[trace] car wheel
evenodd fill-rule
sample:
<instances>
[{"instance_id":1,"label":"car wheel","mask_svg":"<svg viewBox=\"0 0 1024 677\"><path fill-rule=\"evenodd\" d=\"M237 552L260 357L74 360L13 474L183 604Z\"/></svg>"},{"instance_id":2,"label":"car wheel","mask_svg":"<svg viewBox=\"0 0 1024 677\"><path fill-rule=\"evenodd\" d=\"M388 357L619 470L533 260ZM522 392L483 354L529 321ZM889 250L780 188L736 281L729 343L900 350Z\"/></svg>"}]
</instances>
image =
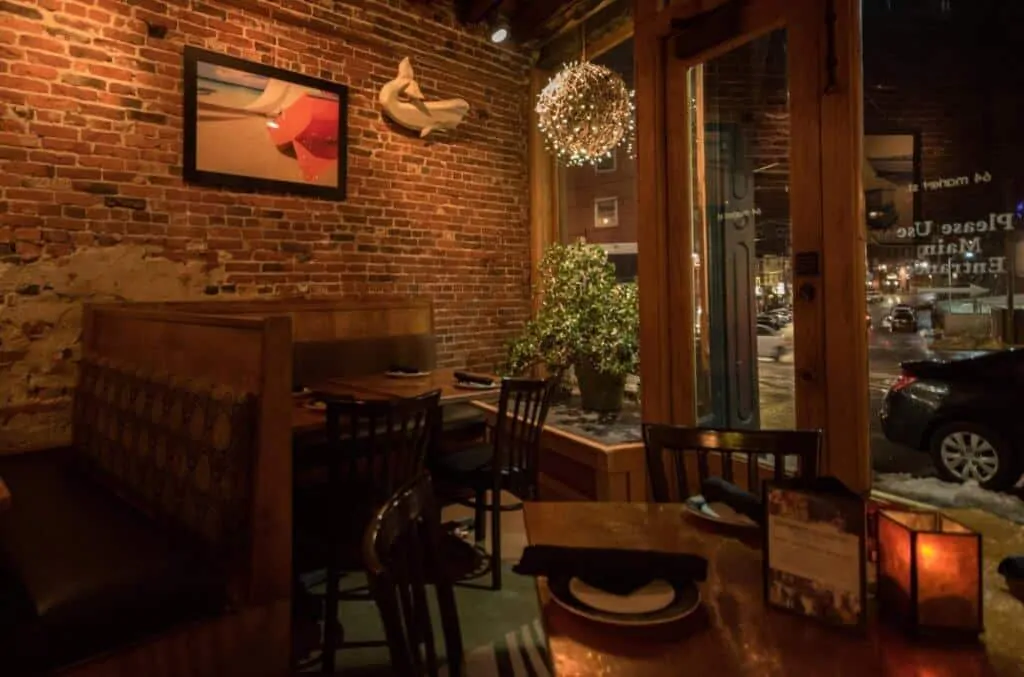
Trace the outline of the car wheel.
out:
<instances>
[{"instance_id":1,"label":"car wheel","mask_svg":"<svg viewBox=\"0 0 1024 677\"><path fill-rule=\"evenodd\" d=\"M959 482L974 480L984 488L997 490L1008 488L1016 481L1013 455L1010 447L999 433L986 426L967 422L953 422L940 427L933 433L930 441L933 458L940 475L945 480Z\"/></svg>"}]
</instances>

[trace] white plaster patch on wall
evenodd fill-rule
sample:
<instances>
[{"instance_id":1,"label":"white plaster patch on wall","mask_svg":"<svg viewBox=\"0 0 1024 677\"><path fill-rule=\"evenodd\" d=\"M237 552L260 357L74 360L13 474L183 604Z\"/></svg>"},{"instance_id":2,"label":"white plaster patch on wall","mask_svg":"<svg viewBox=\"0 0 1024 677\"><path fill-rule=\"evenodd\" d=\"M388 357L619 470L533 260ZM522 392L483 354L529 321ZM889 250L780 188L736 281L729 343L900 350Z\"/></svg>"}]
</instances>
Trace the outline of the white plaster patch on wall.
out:
<instances>
[{"instance_id":1,"label":"white plaster patch on wall","mask_svg":"<svg viewBox=\"0 0 1024 677\"><path fill-rule=\"evenodd\" d=\"M80 342L83 302L184 300L203 297L206 287L220 285L224 277L224 269L199 261L182 263L169 260L143 246L118 245L113 247L81 249L66 257L42 260L24 265L0 265L0 438L0 454L63 445L70 441L70 397L75 381L75 364L80 355Z\"/></svg>"}]
</instances>

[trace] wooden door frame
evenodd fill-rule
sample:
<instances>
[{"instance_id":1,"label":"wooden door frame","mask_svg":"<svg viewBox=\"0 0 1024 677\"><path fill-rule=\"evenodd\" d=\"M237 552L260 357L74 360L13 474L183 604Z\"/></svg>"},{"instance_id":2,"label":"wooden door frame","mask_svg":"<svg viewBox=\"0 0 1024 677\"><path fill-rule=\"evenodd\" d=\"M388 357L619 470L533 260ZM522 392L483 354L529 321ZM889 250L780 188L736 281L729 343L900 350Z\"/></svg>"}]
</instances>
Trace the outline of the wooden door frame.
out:
<instances>
[{"instance_id":1,"label":"wooden door frame","mask_svg":"<svg viewBox=\"0 0 1024 677\"><path fill-rule=\"evenodd\" d=\"M791 203L792 233L793 253L817 253L820 274L799 276L794 267L794 288L813 291L809 300L794 292L796 353L795 364L797 427L824 429L826 436L822 471L838 477L858 492L870 488L866 327L859 331L864 313L864 228L861 178L862 116L861 112L859 2L851 0L745 0L735 34L701 53L699 60L704 61L779 27L787 27L791 128L802 130L790 143ZM688 19L725 4L726 0L690 0L662 7L660 0L634 0L637 118L638 243L641 326L641 390L644 420L693 425L696 417L694 357L691 208L690 190L669 190L669 186L689 186L689 106L673 106L671 102L687 102L686 71L696 61L681 61L671 51L673 20ZM829 6L835 14L829 36Z\"/></svg>"}]
</instances>

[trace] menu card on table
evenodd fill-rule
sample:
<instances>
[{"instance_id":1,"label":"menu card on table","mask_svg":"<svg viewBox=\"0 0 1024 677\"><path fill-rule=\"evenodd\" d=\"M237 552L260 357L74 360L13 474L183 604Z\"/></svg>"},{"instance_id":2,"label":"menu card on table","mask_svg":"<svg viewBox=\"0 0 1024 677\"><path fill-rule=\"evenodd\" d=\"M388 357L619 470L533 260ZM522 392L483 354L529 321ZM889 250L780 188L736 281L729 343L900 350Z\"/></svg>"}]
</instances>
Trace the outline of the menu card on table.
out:
<instances>
[{"instance_id":1,"label":"menu card on table","mask_svg":"<svg viewBox=\"0 0 1024 677\"><path fill-rule=\"evenodd\" d=\"M768 605L834 625L863 629L866 623L865 548L865 509L863 500L834 479L824 478L814 483L767 483L765 488L764 571L765 598Z\"/></svg>"}]
</instances>

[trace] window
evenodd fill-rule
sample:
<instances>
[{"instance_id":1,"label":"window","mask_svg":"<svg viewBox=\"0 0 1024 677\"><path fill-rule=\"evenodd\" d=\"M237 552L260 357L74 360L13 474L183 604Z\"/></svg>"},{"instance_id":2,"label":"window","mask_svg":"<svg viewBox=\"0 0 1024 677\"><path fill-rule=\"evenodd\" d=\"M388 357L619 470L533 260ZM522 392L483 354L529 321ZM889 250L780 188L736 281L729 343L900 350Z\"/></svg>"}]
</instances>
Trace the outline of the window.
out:
<instances>
[{"instance_id":1,"label":"window","mask_svg":"<svg viewBox=\"0 0 1024 677\"><path fill-rule=\"evenodd\" d=\"M618 226L618 197L611 197L609 198L596 198L594 201L594 228L614 228Z\"/></svg>"},{"instance_id":2,"label":"window","mask_svg":"<svg viewBox=\"0 0 1024 677\"><path fill-rule=\"evenodd\" d=\"M871 323L868 332L870 435L876 489L929 503L959 491L958 485L971 480L985 489L1010 489L1021 474L1006 440L1019 438L1016 421L1002 410L995 411L983 395L1008 400L1021 391L1007 390L1009 367L980 370L967 363L953 371L927 363L1007 347L1024 339L1012 332L1024 306L1024 276L1015 264L1024 254L1021 231L1024 137L1018 114L1024 100L1024 69L1019 68L1020 36L1024 30L1024 4L1018 0L887 0L889 13L881 0L863 0L863 145L862 174L868 208L863 228L866 235ZM919 373L928 374L929 404L921 409L914 390L888 389L903 372L901 365L924 362ZM987 498L975 485L977 496L961 503L1009 516L1002 496ZM955 405L958 422L945 421L940 414ZM960 372L971 375L971 387L965 388ZM986 443L993 451L976 454Z\"/></svg>"},{"instance_id":3,"label":"window","mask_svg":"<svg viewBox=\"0 0 1024 677\"><path fill-rule=\"evenodd\" d=\"M581 239L606 248L620 280L633 282L637 274L636 235L636 217L637 205L635 160L623 145L596 166L560 167L557 179L560 240L565 243L575 242ZM592 56L592 62L608 68L622 77L630 90L634 87L633 38L628 39ZM619 0L615 0L615 4L629 5Z\"/></svg>"},{"instance_id":4,"label":"window","mask_svg":"<svg viewBox=\"0 0 1024 677\"><path fill-rule=\"evenodd\" d=\"M595 167L595 172L600 173L611 173L616 171L617 167L617 150L613 150L609 156L601 160Z\"/></svg>"}]
</instances>

